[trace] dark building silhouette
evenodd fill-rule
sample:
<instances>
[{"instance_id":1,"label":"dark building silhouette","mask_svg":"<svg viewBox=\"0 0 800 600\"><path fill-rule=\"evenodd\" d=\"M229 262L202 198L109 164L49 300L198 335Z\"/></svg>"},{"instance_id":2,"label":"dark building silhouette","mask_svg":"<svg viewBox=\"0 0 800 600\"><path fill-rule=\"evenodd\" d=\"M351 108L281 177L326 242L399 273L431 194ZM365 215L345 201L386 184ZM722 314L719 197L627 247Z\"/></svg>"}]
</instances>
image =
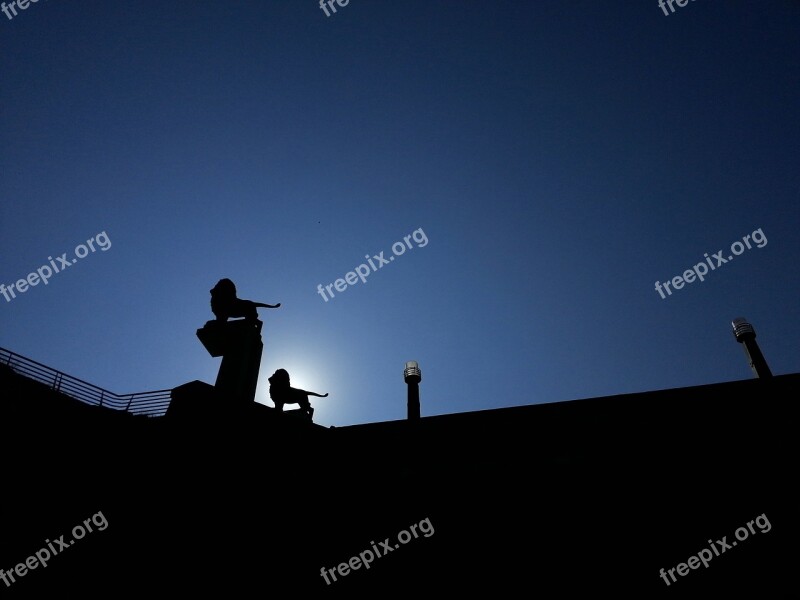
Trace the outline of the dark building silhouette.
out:
<instances>
[{"instance_id":1,"label":"dark building silhouette","mask_svg":"<svg viewBox=\"0 0 800 600\"><path fill-rule=\"evenodd\" d=\"M257 593L338 594L367 598L383 593L485 594L509 598L521 590L552 597L609 589L638 597L735 591L773 598L788 586L793 557L784 544L793 538L790 472L794 471L792 403L800 391L800 374L643 393L332 428L280 417L274 409L252 402L238 411L220 410L230 400L212 386L196 381L174 389L169 418L150 417L70 399L45 376L38 381L20 374L20 356L0 363L0 405L4 529L0 568L11 569L45 545L101 509L109 527L79 540L44 569L32 570L8 591L39 597L46 593L95 595L128 592L218 593L231 597ZM692 571L667 589L658 569L675 567L706 546L708 538L733 540L734 531L764 513L774 529L741 542L705 569ZM320 569L335 568L383 541L398 546L372 564L326 583ZM427 518L436 532L399 546L397 533Z\"/></svg>"},{"instance_id":2,"label":"dark building silhouette","mask_svg":"<svg viewBox=\"0 0 800 600\"><path fill-rule=\"evenodd\" d=\"M250 393L260 335L257 319L208 324L197 334L211 354L232 358L213 386L196 380L172 389L167 410L164 391L117 395L0 348L0 439L3 523L0 569L17 573L13 591L30 598L49 594L94 596L133 593L217 594L228 598L272 593L369 597L387 593L513 597L523 591L550 597L583 596L610 589L623 597L748 595L778 597L793 586L794 556L788 549L796 534L791 474L796 470L793 402L800 392L800 374L772 376L754 340L756 332L740 318L733 322L737 341L742 343L758 378L703 386L427 417L420 417L420 366L410 360L403 371L408 390L408 420L327 428L252 401ZM24 573L28 559L54 539L78 537L75 527L99 510L107 517L108 529L79 537L44 568ZM682 573L668 586L658 572L679 567L716 539L738 542L707 566ZM365 569L354 558L381 547L383 554ZM759 518L770 520L770 533L747 530ZM412 538L411 527L427 523L429 536Z\"/></svg>"}]
</instances>

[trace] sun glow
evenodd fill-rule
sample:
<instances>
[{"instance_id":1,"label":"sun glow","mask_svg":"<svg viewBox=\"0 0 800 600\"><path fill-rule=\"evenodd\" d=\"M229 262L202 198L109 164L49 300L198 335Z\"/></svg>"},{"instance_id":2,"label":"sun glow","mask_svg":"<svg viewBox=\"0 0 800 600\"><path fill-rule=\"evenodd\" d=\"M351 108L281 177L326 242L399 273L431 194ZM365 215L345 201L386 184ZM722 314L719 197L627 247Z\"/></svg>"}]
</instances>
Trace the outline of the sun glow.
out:
<instances>
[{"instance_id":1,"label":"sun glow","mask_svg":"<svg viewBox=\"0 0 800 600\"><path fill-rule=\"evenodd\" d=\"M342 395L346 387L336 374L335 361L323 360L311 355L306 351L302 352L290 350L282 352L280 361L264 359L261 366L256 394L256 401L271 407L274 406L269 396L269 377L279 368L285 369L289 374L292 387L322 394L329 393L327 398L310 397L311 404L314 409L314 423L326 426L339 421L345 416L346 410L342 402ZM288 405L288 409L298 408L296 405Z\"/></svg>"}]
</instances>

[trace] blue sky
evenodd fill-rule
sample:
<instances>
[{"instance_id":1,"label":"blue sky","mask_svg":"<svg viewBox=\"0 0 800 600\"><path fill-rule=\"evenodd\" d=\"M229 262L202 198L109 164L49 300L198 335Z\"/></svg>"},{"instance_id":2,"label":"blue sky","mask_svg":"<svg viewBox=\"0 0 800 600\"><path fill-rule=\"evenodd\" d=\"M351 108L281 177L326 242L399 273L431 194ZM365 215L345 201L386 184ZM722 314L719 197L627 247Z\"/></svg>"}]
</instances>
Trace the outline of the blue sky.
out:
<instances>
[{"instance_id":1,"label":"blue sky","mask_svg":"<svg viewBox=\"0 0 800 600\"><path fill-rule=\"evenodd\" d=\"M799 372L800 172L800 3L794 1L732 2L697 0L665 17L656 0L595 2L352 1L327 18L315 0L195 2L41 0L9 19L0 13L0 256L0 283L8 286L105 231L109 244L8 301L0 295L0 346L119 393L169 388L197 379L213 383L220 361L209 356L194 334L212 316L209 289L223 276L235 281L240 297L283 306L261 312L265 345L257 400L269 404L266 378L278 368L288 369L295 386L331 395L314 401L316 422L336 426L405 418L407 396L401 373L406 360L420 361L422 416L715 383L753 377L729 326L734 317L748 317L774 374ZM326 302L317 292L372 257L420 229L427 239ZM766 240L662 299L655 288L718 252L759 229Z\"/></svg>"}]
</instances>

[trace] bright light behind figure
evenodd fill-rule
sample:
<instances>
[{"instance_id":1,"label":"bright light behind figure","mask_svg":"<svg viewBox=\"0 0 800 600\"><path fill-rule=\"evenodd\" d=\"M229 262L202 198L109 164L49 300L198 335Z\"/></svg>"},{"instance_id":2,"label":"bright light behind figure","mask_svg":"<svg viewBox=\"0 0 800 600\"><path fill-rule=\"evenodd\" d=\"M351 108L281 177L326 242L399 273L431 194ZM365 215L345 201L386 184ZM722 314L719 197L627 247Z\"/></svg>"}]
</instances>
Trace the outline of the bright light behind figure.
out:
<instances>
[{"instance_id":1,"label":"bright light behind figure","mask_svg":"<svg viewBox=\"0 0 800 600\"><path fill-rule=\"evenodd\" d=\"M306 351L302 352L292 350L283 352L280 361L265 357L262 361L256 393L256 401L271 407L275 406L269 396L269 377L279 368L285 369L289 374L292 387L322 394L329 393L327 398L309 398L314 409L314 423L325 426L350 420L345 415L347 408L343 401L343 394L347 387L337 374L336 366L328 359L324 361ZM292 410L299 407L296 405L286 405L284 410Z\"/></svg>"}]
</instances>

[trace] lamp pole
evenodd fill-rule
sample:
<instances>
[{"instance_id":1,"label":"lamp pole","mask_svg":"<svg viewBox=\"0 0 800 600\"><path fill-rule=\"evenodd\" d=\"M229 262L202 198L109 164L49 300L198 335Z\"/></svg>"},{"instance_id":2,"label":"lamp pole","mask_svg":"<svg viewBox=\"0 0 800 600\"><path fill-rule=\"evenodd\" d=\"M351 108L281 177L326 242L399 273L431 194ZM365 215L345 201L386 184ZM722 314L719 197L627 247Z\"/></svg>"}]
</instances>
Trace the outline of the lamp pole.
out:
<instances>
[{"instance_id":1,"label":"lamp pole","mask_svg":"<svg viewBox=\"0 0 800 600\"><path fill-rule=\"evenodd\" d=\"M404 375L404 379L408 387L408 398L407 402L408 420L416 420L420 419L419 384L421 380L421 371L416 361L407 361L405 364Z\"/></svg>"},{"instance_id":2,"label":"lamp pole","mask_svg":"<svg viewBox=\"0 0 800 600\"><path fill-rule=\"evenodd\" d=\"M733 333L737 341L743 345L744 352L755 375L759 378L768 378L773 376L762 353L755 339L756 335L754 327L742 317L732 320Z\"/></svg>"}]
</instances>

